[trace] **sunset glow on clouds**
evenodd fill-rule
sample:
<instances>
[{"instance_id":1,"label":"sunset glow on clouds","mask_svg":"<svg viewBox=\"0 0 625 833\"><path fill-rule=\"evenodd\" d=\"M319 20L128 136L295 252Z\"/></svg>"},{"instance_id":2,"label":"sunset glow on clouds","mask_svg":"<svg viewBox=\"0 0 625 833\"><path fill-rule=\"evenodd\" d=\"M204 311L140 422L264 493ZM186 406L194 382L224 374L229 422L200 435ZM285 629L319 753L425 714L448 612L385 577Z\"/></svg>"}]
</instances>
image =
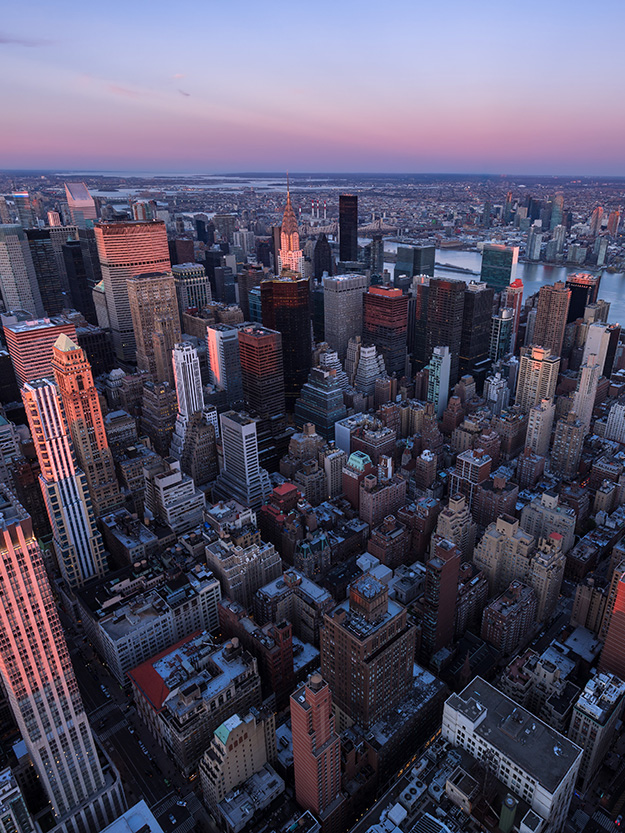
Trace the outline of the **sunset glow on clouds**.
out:
<instances>
[{"instance_id":1,"label":"sunset glow on clouds","mask_svg":"<svg viewBox=\"0 0 625 833\"><path fill-rule=\"evenodd\" d=\"M423 171L602 174L625 175L621 42L625 12L622 2L605 0L599 14L577 0L524 3L442 0L434 8L402 0L379 3L257 3L233 0L227 3L159 2L81 4L79 14L74 0L51 4L36 0L27 9L17 3L4 10L0 27L1 107L0 167L193 171L275 170L326 171Z\"/></svg>"}]
</instances>

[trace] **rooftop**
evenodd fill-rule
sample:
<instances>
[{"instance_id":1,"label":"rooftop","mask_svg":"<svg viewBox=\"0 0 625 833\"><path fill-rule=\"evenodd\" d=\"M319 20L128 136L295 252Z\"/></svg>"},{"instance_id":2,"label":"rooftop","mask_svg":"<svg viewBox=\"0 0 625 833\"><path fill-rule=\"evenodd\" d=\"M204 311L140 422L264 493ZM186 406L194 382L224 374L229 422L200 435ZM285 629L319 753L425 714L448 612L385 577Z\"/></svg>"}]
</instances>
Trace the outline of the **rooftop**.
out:
<instances>
[{"instance_id":1,"label":"rooftop","mask_svg":"<svg viewBox=\"0 0 625 833\"><path fill-rule=\"evenodd\" d=\"M474 725L474 732L506 758L512 761L553 794L559 784L582 754L582 750L577 746L478 676L459 694L452 694L445 704L461 714Z\"/></svg>"}]
</instances>

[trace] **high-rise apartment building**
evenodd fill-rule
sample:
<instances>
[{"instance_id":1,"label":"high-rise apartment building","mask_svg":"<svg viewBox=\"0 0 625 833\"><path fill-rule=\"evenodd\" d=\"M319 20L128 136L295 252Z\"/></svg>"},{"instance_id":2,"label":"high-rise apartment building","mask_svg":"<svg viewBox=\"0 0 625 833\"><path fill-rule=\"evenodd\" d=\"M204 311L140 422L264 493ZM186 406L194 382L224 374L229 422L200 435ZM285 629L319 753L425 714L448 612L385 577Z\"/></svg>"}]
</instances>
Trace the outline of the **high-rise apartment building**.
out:
<instances>
[{"instance_id":1,"label":"high-rise apartment building","mask_svg":"<svg viewBox=\"0 0 625 833\"><path fill-rule=\"evenodd\" d=\"M388 598L388 588L370 574L365 574L350 586L349 599L325 616L321 636L321 671L324 679L328 681L334 700L341 712L365 729L387 714L406 698L412 686L412 669L414 661L415 639L414 627L408 623L406 609Z\"/></svg>"},{"instance_id":2,"label":"high-rise apartment building","mask_svg":"<svg viewBox=\"0 0 625 833\"><path fill-rule=\"evenodd\" d=\"M232 325L219 323L210 325L207 329L207 336L209 371L209 377L212 384L227 392L229 404L241 403L243 399L243 387L242 382L238 328Z\"/></svg>"},{"instance_id":3,"label":"high-rise apartment building","mask_svg":"<svg viewBox=\"0 0 625 833\"><path fill-rule=\"evenodd\" d=\"M510 351L510 346L513 338L514 318L513 309L505 307L492 316L491 323L490 337L489 358L490 362L496 362L505 357Z\"/></svg>"},{"instance_id":4,"label":"high-rise apartment building","mask_svg":"<svg viewBox=\"0 0 625 833\"><path fill-rule=\"evenodd\" d=\"M271 486L267 472L260 467L258 451L256 420L243 413L230 411L222 414L220 420L224 463L223 470L217 479L214 491L216 497L227 500L233 497L240 503L254 509L258 509L271 493Z\"/></svg>"},{"instance_id":5,"label":"high-rise apartment building","mask_svg":"<svg viewBox=\"0 0 625 833\"><path fill-rule=\"evenodd\" d=\"M456 544L437 535L433 535L431 543L432 556L426 564L423 610L421 652L423 656L429 659L442 649L450 645L453 641L459 573L461 561L461 552Z\"/></svg>"},{"instance_id":6,"label":"high-rise apartment building","mask_svg":"<svg viewBox=\"0 0 625 833\"><path fill-rule=\"evenodd\" d=\"M131 362L135 361L136 344L128 290L128 279L142 274L169 273L171 268L166 228L163 221L138 222L97 223L95 227L95 236L113 342L118 359Z\"/></svg>"},{"instance_id":7,"label":"high-rise apartment building","mask_svg":"<svg viewBox=\"0 0 625 833\"><path fill-rule=\"evenodd\" d=\"M475 494L480 484L488 480L492 465L492 458L481 448L469 449L459 454L456 459L456 467L451 476L451 482L450 486L451 494L463 494L471 510Z\"/></svg>"},{"instance_id":8,"label":"high-rise apartment building","mask_svg":"<svg viewBox=\"0 0 625 833\"><path fill-rule=\"evenodd\" d=\"M267 278L260 284L263 326L280 332L282 337L283 364L286 402L287 408L291 410L308 375L312 361L312 341L310 315L310 287L308 278L285 275L278 278Z\"/></svg>"},{"instance_id":9,"label":"high-rise apartment building","mask_svg":"<svg viewBox=\"0 0 625 833\"><path fill-rule=\"evenodd\" d=\"M325 339L332 349L336 351L341 361L345 361L349 339L362 334L363 302L363 296L367 289L367 279L364 275L348 274L323 278L324 294L324 329Z\"/></svg>"},{"instance_id":10,"label":"high-rise apartment building","mask_svg":"<svg viewBox=\"0 0 625 833\"><path fill-rule=\"evenodd\" d=\"M510 347L510 352L514 353L517 347L518 333L522 306L523 292L523 282L519 279L515 279L507 288L505 292L504 306L513 309L513 330Z\"/></svg>"},{"instance_id":11,"label":"high-rise apartment building","mask_svg":"<svg viewBox=\"0 0 625 833\"><path fill-rule=\"evenodd\" d=\"M362 342L367 346L374 345L383 357L388 375L396 374L399 379L405 374L407 339L407 317L408 299L399 289L385 286L371 286L363 297L363 319ZM435 344L442 344L447 342L439 341Z\"/></svg>"},{"instance_id":12,"label":"high-rise apartment building","mask_svg":"<svg viewBox=\"0 0 625 833\"><path fill-rule=\"evenodd\" d=\"M555 284L541 287L538 294L539 295L533 335L533 344L537 345L549 350L556 356L561 356L564 337L571 296L571 290L562 282L556 282Z\"/></svg>"},{"instance_id":13,"label":"high-rise apartment building","mask_svg":"<svg viewBox=\"0 0 625 833\"><path fill-rule=\"evenodd\" d=\"M21 315L3 314L2 319L5 340L13 365L17 381L20 386L29 381L52 376L53 346L60 335L65 334L73 340L77 338L74 324L59 318L28 319Z\"/></svg>"},{"instance_id":14,"label":"high-rise apartment building","mask_svg":"<svg viewBox=\"0 0 625 833\"><path fill-rule=\"evenodd\" d=\"M551 353L549 349L535 345L521 348L518 378L516 390L516 403L525 413L534 405L544 400L554 399L560 363L559 357Z\"/></svg>"},{"instance_id":15,"label":"high-rise apartment building","mask_svg":"<svg viewBox=\"0 0 625 833\"><path fill-rule=\"evenodd\" d=\"M339 260L342 262L353 262L358 260L358 197L355 195L344 194L339 196Z\"/></svg>"},{"instance_id":16,"label":"high-rise apartment building","mask_svg":"<svg viewBox=\"0 0 625 833\"><path fill-rule=\"evenodd\" d=\"M172 271L178 303L179 317L182 321L182 313L189 309L200 310L212 301L210 283L204 267L198 263L185 263L172 266Z\"/></svg>"},{"instance_id":17,"label":"high-rise apartment building","mask_svg":"<svg viewBox=\"0 0 625 833\"><path fill-rule=\"evenodd\" d=\"M82 702L39 546L33 533L31 519L7 488L0 484L0 572L3 590L0 601L0 672L8 700L35 769L53 809L54 822L63 833L86 833L114 820L126 807L120 780L110 767L103 768Z\"/></svg>"},{"instance_id":18,"label":"high-rise apartment building","mask_svg":"<svg viewBox=\"0 0 625 833\"><path fill-rule=\"evenodd\" d=\"M19 225L1 224L0 229L0 290L5 311L20 310L26 310L35 318L45 315L44 307L28 241L23 228Z\"/></svg>"},{"instance_id":19,"label":"high-rise apartment building","mask_svg":"<svg viewBox=\"0 0 625 833\"><path fill-rule=\"evenodd\" d=\"M585 428L585 433L589 432L602 367L599 363L597 355L590 353L581 366L579 371L577 387L573 397L572 411L576 414Z\"/></svg>"},{"instance_id":20,"label":"high-rise apartment building","mask_svg":"<svg viewBox=\"0 0 625 833\"><path fill-rule=\"evenodd\" d=\"M57 389L53 381L42 379L23 385L22 396L41 471L39 479L53 533L54 547L61 574L69 587L75 589L91 578L102 575L107 567L102 538L98 530L85 474L76 465L69 430L64 419Z\"/></svg>"},{"instance_id":21,"label":"high-rise apartment building","mask_svg":"<svg viewBox=\"0 0 625 833\"><path fill-rule=\"evenodd\" d=\"M436 531L437 536L452 542L459 548L464 561L472 560L477 531L477 526L473 521L471 513L464 496L460 494L451 494L446 508L442 509L438 517Z\"/></svg>"},{"instance_id":22,"label":"high-rise apartment building","mask_svg":"<svg viewBox=\"0 0 625 833\"><path fill-rule=\"evenodd\" d=\"M496 291L501 291L514 282L519 253L519 247L510 247L499 244L485 244L483 248L480 280L486 283Z\"/></svg>"},{"instance_id":23,"label":"high-rise apartment building","mask_svg":"<svg viewBox=\"0 0 625 833\"><path fill-rule=\"evenodd\" d=\"M449 347L451 358L450 385L455 385L460 375L460 350L462 335L465 293L467 287L464 281L437 278L429 280L426 333L426 354L428 361L435 346L444 345Z\"/></svg>"},{"instance_id":24,"label":"high-rise apartment building","mask_svg":"<svg viewBox=\"0 0 625 833\"><path fill-rule=\"evenodd\" d=\"M428 373L428 382L427 399L434 404L437 418L441 419L448 402L452 361L452 357L450 353L449 346L434 346L431 357L426 369Z\"/></svg>"},{"instance_id":25,"label":"high-rise apartment building","mask_svg":"<svg viewBox=\"0 0 625 833\"><path fill-rule=\"evenodd\" d=\"M609 618L609 623L605 629L605 642L600 658L599 669L604 672L615 675L625 681L625 652L622 647L625 643L625 572L620 571L620 576L617 581L612 583L610 590L613 601L611 612Z\"/></svg>"},{"instance_id":26,"label":"high-rise apartment building","mask_svg":"<svg viewBox=\"0 0 625 833\"><path fill-rule=\"evenodd\" d=\"M575 511L565 504L560 504L557 495L550 492L546 492L535 498L522 509L520 524L522 529L530 534L537 540L547 537L555 532L562 536L562 552L566 554L574 544L576 517Z\"/></svg>"},{"instance_id":27,"label":"high-rise apartment building","mask_svg":"<svg viewBox=\"0 0 625 833\"><path fill-rule=\"evenodd\" d=\"M79 465L85 473L94 510L97 516L111 512L123 503L115 474L113 459L108 444L98 393L94 384L90 365L83 350L67 336L63 334L54 342L52 363L56 382L59 389L65 417Z\"/></svg>"},{"instance_id":28,"label":"high-rise apartment building","mask_svg":"<svg viewBox=\"0 0 625 833\"><path fill-rule=\"evenodd\" d=\"M127 281L128 296L136 343L136 357L138 369L150 373L155 382L166 382L173 387L172 349L181 338L180 322L174 278L170 271L160 273L144 273L132 276Z\"/></svg>"},{"instance_id":29,"label":"high-rise apartment building","mask_svg":"<svg viewBox=\"0 0 625 833\"><path fill-rule=\"evenodd\" d=\"M552 399L542 400L531 407L528 413L528 424L525 444L525 448L540 456L546 456L550 447L551 435L555 414L555 406Z\"/></svg>"},{"instance_id":30,"label":"high-rise apartment building","mask_svg":"<svg viewBox=\"0 0 625 833\"><path fill-rule=\"evenodd\" d=\"M302 808L312 811L323 820L341 804L341 746L340 737L335 728L335 720L332 708L332 695L330 687L320 674L316 673L310 676L307 682L291 695L290 708L293 743L293 761L297 802Z\"/></svg>"},{"instance_id":31,"label":"high-rise apartment building","mask_svg":"<svg viewBox=\"0 0 625 833\"><path fill-rule=\"evenodd\" d=\"M285 413L285 392L283 362L282 339L281 333L258 324L247 324L238 328L239 353L244 400L249 408L263 418L271 418Z\"/></svg>"},{"instance_id":32,"label":"high-rise apartment building","mask_svg":"<svg viewBox=\"0 0 625 833\"><path fill-rule=\"evenodd\" d=\"M278 256L277 272L280 274L285 270L301 275L302 274L304 258L300 245L297 218L291 202L290 192L287 188L287 199L280 234L280 246Z\"/></svg>"},{"instance_id":33,"label":"high-rise apartment building","mask_svg":"<svg viewBox=\"0 0 625 833\"><path fill-rule=\"evenodd\" d=\"M72 222L80 227L85 227L85 220L97 220L97 214L95 202L84 183L73 182L71 183L65 183L65 190L67 202Z\"/></svg>"},{"instance_id":34,"label":"high-rise apartment building","mask_svg":"<svg viewBox=\"0 0 625 833\"><path fill-rule=\"evenodd\" d=\"M587 432L585 425L578 419L576 414L571 411L567 416L558 420L556 424L550 461L550 469L561 477L568 479L573 479L577 473L582 452L584 438Z\"/></svg>"}]
</instances>

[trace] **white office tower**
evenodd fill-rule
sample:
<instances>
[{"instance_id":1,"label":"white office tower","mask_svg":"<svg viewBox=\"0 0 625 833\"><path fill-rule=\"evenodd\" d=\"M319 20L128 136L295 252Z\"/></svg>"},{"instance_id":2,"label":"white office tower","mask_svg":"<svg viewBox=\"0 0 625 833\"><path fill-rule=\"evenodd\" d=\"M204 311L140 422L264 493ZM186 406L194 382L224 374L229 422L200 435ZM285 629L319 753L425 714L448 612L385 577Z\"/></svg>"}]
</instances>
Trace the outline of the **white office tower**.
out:
<instances>
[{"instance_id":1,"label":"white office tower","mask_svg":"<svg viewBox=\"0 0 625 833\"><path fill-rule=\"evenodd\" d=\"M4 485L0 485L0 578L2 589L0 596L0 672L8 700L34 766L52 806L55 819L54 831L66 833L89 833L100 830L126 809L119 776L110 766L102 767L80 695L39 546L33 533L31 518Z\"/></svg>"},{"instance_id":2,"label":"white office tower","mask_svg":"<svg viewBox=\"0 0 625 833\"><path fill-rule=\"evenodd\" d=\"M594 407L598 384L601 373L602 365L599 364L598 356L594 354L590 354L580 368L577 389L574 395L572 409L584 426L586 434L589 431Z\"/></svg>"},{"instance_id":3,"label":"white office tower","mask_svg":"<svg viewBox=\"0 0 625 833\"><path fill-rule=\"evenodd\" d=\"M53 533L54 547L60 571L70 589L81 587L87 580L105 574L106 561L101 533L98 530L89 492L85 473L77 466L68 428L63 416L58 392L54 382L48 379L41 379L25 384L22 389L22 397L41 472L39 479Z\"/></svg>"},{"instance_id":4,"label":"white office tower","mask_svg":"<svg viewBox=\"0 0 625 833\"><path fill-rule=\"evenodd\" d=\"M242 374L239 349L238 327L220 323L211 325L207 329L207 341L210 381L215 386L226 391L229 403L243 402Z\"/></svg>"},{"instance_id":5,"label":"white office tower","mask_svg":"<svg viewBox=\"0 0 625 833\"><path fill-rule=\"evenodd\" d=\"M41 318L45 314L29 245L24 230L20 225L2 224L0 228L0 289L5 311L18 310L25 310L31 313L34 318Z\"/></svg>"},{"instance_id":6,"label":"white office tower","mask_svg":"<svg viewBox=\"0 0 625 833\"><path fill-rule=\"evenodd\" d=\"M217 478L213 493L216 499L229 500L233 498L239 502L253 509L258 509L271 493L271 486L268 473L259 464L256 421L244 413L230 411L222 414L220 418L223 455L223 470Z\"/></svg>"},{"instance_id":7,"label":"white office tower","mask_svg":"<svg viewBox=\"0 0 625 833\"><path fill-rule=\"evenodd\" d=\"M603 323L592 323L587 328L582 363L587 362L590 355L595 354L597 361L602 373L605 365L608 348L611 334L611 330Z\"/></svg>"},{"instance_id":8,"label":"white office tower","mask_svg":"<svg viewBox=\"0 0 625 833\"><path fill-rule=\"evenodd\" d=\"M427 397L428 401L434 404L436 409L437 418L441 419L448 402L451 365L451 354L448 346L436 346L433 350L432 356L429 363L426 368L428 371L428 390Z\"/></svg>"},{"instance_id":9,"label":"white office tower","mask_svg":"<svg viewBox=\"0 0 625 833\"><path fill-rule=\"evenodd\" d=\"M545 399L532 406L529 411L528 416L528 425L526 437L525 448L530 449L534 453L541 456L546 456L549 449L553 424L555 416L555 406L552 399Z\"/></svg>"},{"instance_id":10,"label":"white office tower","mask_svg":"<svg viewBox=\"0 0 625 833\"><path fill-rule=\"evenodd\" d=\"M203 410L203 395L199 359L196 348L186 342L180 342L175 345L172 352L172 360L178 407L178 414L169 454L179 460L182 456L188 423L191 416Z\"/></svg>"}]
</instances>

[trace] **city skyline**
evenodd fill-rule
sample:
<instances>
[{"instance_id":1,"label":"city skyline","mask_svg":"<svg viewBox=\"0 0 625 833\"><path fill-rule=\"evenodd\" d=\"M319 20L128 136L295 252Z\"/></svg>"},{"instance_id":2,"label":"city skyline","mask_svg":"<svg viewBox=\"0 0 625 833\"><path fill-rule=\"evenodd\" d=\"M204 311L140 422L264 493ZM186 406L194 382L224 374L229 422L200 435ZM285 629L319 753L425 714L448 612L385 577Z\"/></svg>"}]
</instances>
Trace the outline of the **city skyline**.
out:
<instances>
[{"instance_id":1,"label":"city skyline","mask_svg":"<svg viewBox=\"0 0 625 833\"><path fill-rule=\"evenodd\" d=\"M6 10L0 35L0 64L10 81L0 96L6 120L2 163L11 169L172 170L186 171L283 170L366 172L450 172L519 174L625 175L620 142L624 118L619 107L618 39L625 10L613 0L602 6L602 15L589 16L582 2L531 3L517 16L487 0L467 8L455 0L438 9L417 7L395 0L380 13L374 8L320 4L312 17L305 9L278 1L260 8L241 1L238 11L246 26L232 26L237 14L230 8L201 9L186 0L172 18L164 2L151 3L149 18L140 5L131 8L118 2L75 16L68 0L53 8L42 5L26 26L17 6ZM402 33L413 28L421 33L418 53L402 45ZM204 30L211 46L207 53L188 48L197 32ZM42 131L47 123L63 125L62 131Z\"/></svg>"}]
</instances>

